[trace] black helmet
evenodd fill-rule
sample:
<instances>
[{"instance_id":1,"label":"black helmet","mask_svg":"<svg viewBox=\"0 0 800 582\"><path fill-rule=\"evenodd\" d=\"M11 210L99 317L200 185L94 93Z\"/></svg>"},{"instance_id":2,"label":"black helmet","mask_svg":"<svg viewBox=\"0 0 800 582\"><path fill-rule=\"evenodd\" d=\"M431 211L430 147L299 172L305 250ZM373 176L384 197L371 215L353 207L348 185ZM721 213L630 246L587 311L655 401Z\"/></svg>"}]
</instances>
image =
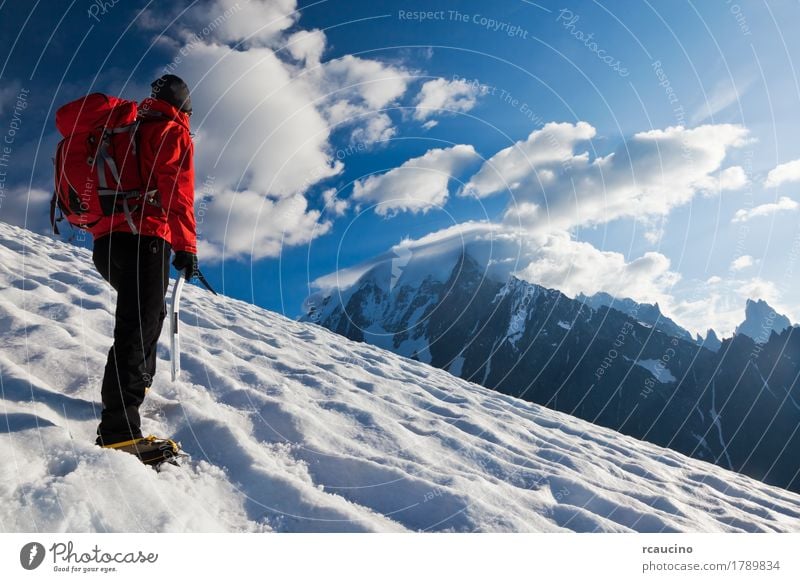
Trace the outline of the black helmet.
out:
<instances>
[{"instance_id":1,"label":"black helmet","mask_svg":"<svg viewBox=\"0 0 800 582\"><path fill-rule=\"evenodd\" d=\"M162 100L172 105L181 111L191 115L192 110L191 99L189 89L185 82L178 76L170 74L166 74L151 83L152 92L151 97Z\"/></svg>"}]
</instances>

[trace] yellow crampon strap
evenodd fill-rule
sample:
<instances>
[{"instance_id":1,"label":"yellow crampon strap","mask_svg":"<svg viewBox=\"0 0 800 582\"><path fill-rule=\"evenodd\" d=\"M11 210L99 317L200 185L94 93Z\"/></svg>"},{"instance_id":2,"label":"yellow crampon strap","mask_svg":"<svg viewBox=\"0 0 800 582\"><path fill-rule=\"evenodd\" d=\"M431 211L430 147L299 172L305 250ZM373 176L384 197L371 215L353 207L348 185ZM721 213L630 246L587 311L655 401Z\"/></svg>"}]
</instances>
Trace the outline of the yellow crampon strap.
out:
<instances>
[{"instance_id":1,"label":"yellow crampon strap","mask_svg":"<svg viewBox=\"0 0 800 582\"><path fill-rule=\"evenodd\" d=\"M172 446L174 451L179 449L179 448L176 442L170 439L161 439L150 434L149 436L111 444L109 445L104 445L103 448L115 449L140 443L145 442L151 443L160 440Z\"/></svg>"},{"instance_id":2,"label":"yellow crampon strap","mask_svg":"<svg viewBox=\"0 0 800 582\"><path fill-rule=\"evenodd\" d=\"M124 441L107 445L103 445L103 448L107 448L114 449L136 444L144 440L148 440L145 438L138 438Z\"/></svg>"}]
</instances>

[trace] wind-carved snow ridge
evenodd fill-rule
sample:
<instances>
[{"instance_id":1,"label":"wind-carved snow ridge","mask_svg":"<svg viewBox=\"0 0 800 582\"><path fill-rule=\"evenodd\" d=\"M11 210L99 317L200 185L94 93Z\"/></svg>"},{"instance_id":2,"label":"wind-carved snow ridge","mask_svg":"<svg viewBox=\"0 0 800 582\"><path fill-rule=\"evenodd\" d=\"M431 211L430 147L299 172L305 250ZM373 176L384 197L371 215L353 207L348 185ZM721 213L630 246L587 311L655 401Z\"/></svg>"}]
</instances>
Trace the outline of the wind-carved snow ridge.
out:
<instances>
[{"instance_id":1,"label":"wind-carved snow ridge","mask_svg":"<svg viewBox=\"0 0 800 582\"><path fill-rule=\"evenodd\" d=\"M800 497L731 472L460 380L448 373L365 344L351 342L320 327L296 322L254 306L188 286L182 315L183 374L179 382L168 381L166 332L159 347L159 372L142 409L145 431L178 438L193 458L181 468L169 467L158 474L126 454L93 446L99 404L99 384L112 330L113 298L110 288L95 272L88 252L0 223L0 322L4 349L0 352L0 531L461 531L705 531L797 531L800 527Z\"/></svg>"}]
</instances>

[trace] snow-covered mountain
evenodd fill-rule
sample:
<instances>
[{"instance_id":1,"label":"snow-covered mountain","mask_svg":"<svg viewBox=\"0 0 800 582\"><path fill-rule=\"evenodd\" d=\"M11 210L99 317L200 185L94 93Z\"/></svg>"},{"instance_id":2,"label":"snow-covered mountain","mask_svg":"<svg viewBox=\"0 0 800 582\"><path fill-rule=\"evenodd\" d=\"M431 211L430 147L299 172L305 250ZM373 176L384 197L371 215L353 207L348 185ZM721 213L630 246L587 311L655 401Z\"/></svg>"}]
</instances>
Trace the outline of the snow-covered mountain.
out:
<instances>
[{"instance_id":1,"label":"snow-covered mountain","mask_svg":"<svg viewBox=\"0 0 800 582\"><path fill-rule=\"evenodd\" d=\"M708 329L705 338L703 338L698 334L695 340L697 344L710 350L716 353L720 349L722 345L722 341L718 337L714 329Z\"/></svg>"},{"instance_id":2,"label":"snow-covered mountain","mask_svg":"<svg viewBox=\"0 0 800 582\"><path fill-rule=\"evenodd\" d=\"M735 329L735 334L740 335L746 335L759 344L766 344L770 338L772 333L779 334L791 326L790 320L784 315L778 313L766 302L762 300L755 301L748 299L746 303L745 312L745 320Z\"/></svg>"},{"instance_id":3,"label":"snow-covered mountain","mask_svg":"<svg viewBox=\"0 0 800 582\"><path fill-rule=\"evenodd\" d=\"M236 300L212 296L190 285L181 317L184 373L179 382L169 382L165 334L159 347L159 374L143 408L145 428L157 434L176 435L193 459L183 467L154 472L124 453L99 449L92 444L99 410L99 382L112 328L113 294L92 268L89 252L0 223L0 320L3 348L0 354L0 531L572 531L800 531L800 496L465 381L437 369L362 343L350 342L318 326L300 323Z\"/></svg>"},{"instance_id":4,"label":"snow-covered mountain","mask_svg":"<svg viewBox=\"0 0 800 582\"><path fill-rule=\"evenodd\" d=\"M606 292L600 292L590 296L579 294L576 299L584 302L596 310L602 307L608 307L622 312L640 323L651 326L669 335L689 341L693 338L690 333L662 313L658 304L639 303L629 298L616 298Z\"/></svg>"},{"instance_id":5,"label":"snow-covered mountain","mask_svg":"<svg viewBox=\"0 0 800 582\"><path fill-rule=\"evenodd\" d=\"M800 450L800 384L800 330L788 327L761 346L744 333L720 342L712 332L700 343L662 317L657 306L640 306L628 300L620 301L623 311L607 306L602 297L572 299L557 291L518 279L472 253L474 247L467 246L454 253L451 249L405 259L404 270L392 269L389 257L378 260L350 285L318 293L307 300L307 319L349 338L379 346L449 371L460 377L678 451L762 479L771 484L800 491L800 459L790 451Z\"/></svg>"}]
</instances>

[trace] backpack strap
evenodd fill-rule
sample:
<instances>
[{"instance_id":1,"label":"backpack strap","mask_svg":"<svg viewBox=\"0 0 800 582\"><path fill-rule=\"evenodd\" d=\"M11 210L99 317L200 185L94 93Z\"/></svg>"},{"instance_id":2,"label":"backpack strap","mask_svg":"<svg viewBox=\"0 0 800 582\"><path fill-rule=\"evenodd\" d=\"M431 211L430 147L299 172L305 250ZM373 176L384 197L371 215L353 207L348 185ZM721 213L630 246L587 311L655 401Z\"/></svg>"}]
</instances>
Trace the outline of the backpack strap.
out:
<instances>
[{"instance_id":1,"label":"backpack strap","mask_svg":"<svg viewBox=\"0 0 800 582\"><path fill-rule=\"evenodd\" d=\"M129 191L120 191L119 188L113 189L109 187L105 171L106 165L111 173L118 186L121 181L119 171L115 162L108 149L111 135L130 132L133 136L138 128L139 121L127 126L103 131L100 141L96 163L96 168L98 179L98 196L108 196L121 197L124 215L128 225L134 235L140 234L132 218L132 213L137 207L131 208L128 202L130 198L137 198L141 196L141 192L137 190Z\"/></svg>"}]
</instances>

